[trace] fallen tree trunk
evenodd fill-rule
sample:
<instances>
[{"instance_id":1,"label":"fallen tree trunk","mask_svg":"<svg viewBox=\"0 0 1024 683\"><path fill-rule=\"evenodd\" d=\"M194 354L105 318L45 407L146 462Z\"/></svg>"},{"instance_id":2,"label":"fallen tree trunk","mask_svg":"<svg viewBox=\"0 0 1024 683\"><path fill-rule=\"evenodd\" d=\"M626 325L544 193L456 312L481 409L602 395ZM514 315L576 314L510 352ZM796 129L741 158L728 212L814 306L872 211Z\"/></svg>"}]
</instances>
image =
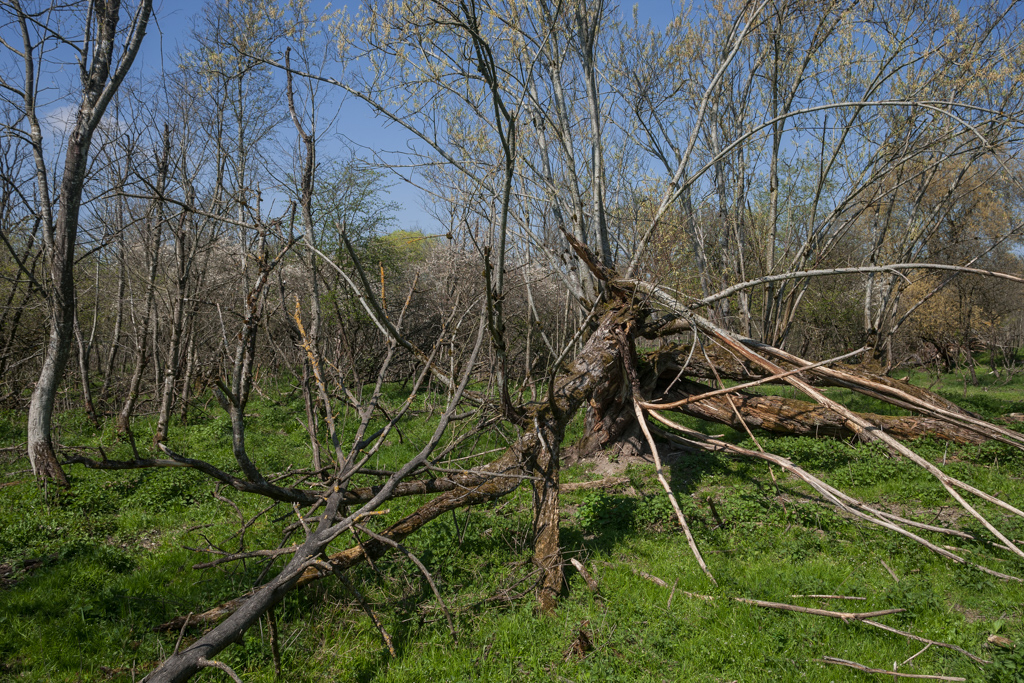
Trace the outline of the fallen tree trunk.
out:
<instances>
[{"instance_id":1,"label":"fallen tree trunk","mask_svg":"<svg viewBox=\"0 0 1024 683\"><path fill-rule=\"evenodd\" d=\"M844 417L822 405L778 396L765 396L736 391L729 394L710 397L675 407L674 411L743 431L747 427L782 435L824 437L848 439L856 436ZM580 460L610 448L619 456L638 455L647 451L632 405L622 391L621 381L603 387L603 391L590 400L584 436L567 451L567 457ZM858 413L860 417L900 439L913 439L928 436L960 444L978 444L996 436L934 416L892 416ZM712 387L690 380L674 362L648 365L641 382L643 394L651 404L673 403L712 392ZM667 355L671 360L675 356L661 351L660 361ZM763 373L746 379L760 379L768 376Z\"/></svg>"},{"instance_id":2,"label":"fallen tree trunk","mask_svg":"<svg viewBox=\"0 0 1024 683\"><path fill-rule=\"evenodd\" d=\"M736 391L728 396L722 395L679 406L673 410L704 420L719 423L740 431L744 430L744 421L750 429L760 429L776 434L800 436L821 436L848 439L857 435L848 428L844 417L819 404L777 396L765 396ZM919 416L892 416L864 413L857 414L898 439L914 439L927 436L962 444L982 443L988 439L975 431L935 418ZM672 402L710 392L712 387L683 379L674 384L673 390L658 394L659 401Z\"/></svg>"},{"instance_id":3,"label":"fallen tree trunk","mask_svg":"<svg viewBox=\"0 0 1024 683\"><path fill-rule=\"evenodd\" d=\"M762 379L768 376L763 369L746 359L740 358L716 345L711 344L699 345L695 348L689 344L675 344L647 354L643 361L665 373L674 370L673 376L680 373L687 378L714 381L718 378L741 382ZM832 367L822 367L806 370L803 379L813 386L850 388L858 392L870 384L873 388L868 391L885 401L891 398L894 392L908 395L924 403L964 416L979 417L941 396L927 389L883 375L863 370L858 365L843 364ZM792 362L795 357L769 346L750 340L742 340L747 344L774 358L787 370L800 367ZM882 387L889 389L888 396L878 396Z\"/></svg>"},{"instance_id":4,"label":"fallen tree trunk","mask_svg":"<svg viewBox=\"0 0 1024 683\"><path fill-rule=\"evenodd\" d=\"M460 487L441 494L379 535L398 542L444 512L506 496L526 479L538 481L544 486L535 486L534 561L542 570L539 600L543 609L552 607L562 584L562 559L559 546L557 461L565 427L580 407L621 364L615 332L633 320L629 305L610 308L566 374L557 382L550 401L528 407L526 425L533 424L497 460L475 472L455 477ZM379 557L394 547L374 538L321 560L328 544L337 537L330 523L338 515L345 496L337 489L328 497L322 524L308 536L283 571L249 596L236 599L187 620L191 625L225 620L185 650L170 657L144 680L150 683L182 683L203 667L217 665L210 659L241 636L263 613L275 606L289 590L351 567L369 557ZM366 507L372 510L388 497L399 483L394 479Z\"/></svg>"}]
</instances>

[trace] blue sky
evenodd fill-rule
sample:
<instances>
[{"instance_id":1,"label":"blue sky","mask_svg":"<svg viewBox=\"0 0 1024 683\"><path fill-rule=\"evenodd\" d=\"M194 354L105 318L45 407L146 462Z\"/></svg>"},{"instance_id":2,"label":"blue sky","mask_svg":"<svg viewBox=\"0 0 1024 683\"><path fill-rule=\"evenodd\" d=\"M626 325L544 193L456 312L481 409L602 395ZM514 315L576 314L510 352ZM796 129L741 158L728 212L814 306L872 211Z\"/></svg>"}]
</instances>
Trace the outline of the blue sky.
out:
<instances>
[{"instance_id":1,"label":"blue sky","mask_svg":"<svg viewBox=\"0 0 1024 683\"><path fill-rule=\"evenodd\" d=\"M175 51L188 42L195 16L201 12L205 3L200 0L158 0L155 8L156 22L150 29L136 67L141 73L156 75L162 70L173 68ZM408 141L408 134L394 126L387 127L362 103L349 98L343 105L336 125L339 135L358 145L375 150L401 150ZM439 228L423 209L420 191L403 181L396 178L391 188L389 200L401 205L397 218L397 227L434 232ZM634 5L641 21L649 21L658 26L664 26L678 13L679 3L675 0L646 0L642 2L618 5L618 11L627 18L632 16ZM317 10L315 1L311 9Z\"/></svg>"}]
</instances>

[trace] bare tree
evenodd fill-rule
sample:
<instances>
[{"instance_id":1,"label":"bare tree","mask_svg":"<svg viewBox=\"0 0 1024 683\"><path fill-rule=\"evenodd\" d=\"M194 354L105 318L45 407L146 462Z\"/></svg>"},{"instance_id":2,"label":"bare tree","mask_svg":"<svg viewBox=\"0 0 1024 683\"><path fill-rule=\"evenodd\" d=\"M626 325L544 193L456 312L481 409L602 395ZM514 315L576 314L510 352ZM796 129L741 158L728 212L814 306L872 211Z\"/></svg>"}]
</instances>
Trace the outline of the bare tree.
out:
<instances>
[{"instance_id":1,"label":"bare tree","mask_svg":"<svg viewBox=\"0 0 1024 683\"><path fill-rule=\"evenodd\" d=\"M108 106L132 66L146 32L152 8L152 0L140 0L131 15L126 35L121 24L122 9L119 0L89 3L87 8L43 7L24 8L20 0L3 3L6 21L17 24L22 44L8 47L10 61L21 61L23 79L19 82L6 76L0 84L11 104L16 98L22 117L18 131L30 142L36 170L36 203L47 265L51 320L50 335L40 375L32 395L28 423L28 448L34 474L42 479L65 484L67 480L56 458L50 430L55 396L70 352L75 318L75 293L74 270L82 195L92 139ZM42 130L39 94L49 87L43 55L58 49L69 56L67 63L77 63L80 82L80 97L66 143L61 167L53 167ZM81 22L79 35L62 34L64 22L57 23L55 13ZM50 187L50 173L60 172L60 185L53 194Z\"/></svg>"}]
</instances>

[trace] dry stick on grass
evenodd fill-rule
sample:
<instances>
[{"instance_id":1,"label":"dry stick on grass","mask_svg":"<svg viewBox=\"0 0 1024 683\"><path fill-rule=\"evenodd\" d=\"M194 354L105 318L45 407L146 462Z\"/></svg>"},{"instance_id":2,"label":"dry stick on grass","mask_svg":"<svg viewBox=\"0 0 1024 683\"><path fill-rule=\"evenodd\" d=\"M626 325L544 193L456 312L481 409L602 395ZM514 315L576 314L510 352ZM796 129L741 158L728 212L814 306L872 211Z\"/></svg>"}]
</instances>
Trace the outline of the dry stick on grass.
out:
<instances>
[{"instance_id":1,"label":"dry stick on grass","mask_svg":"<svg viewBox=\"0 0 1024 683\"><path fill-rule=\"evenodd\" d=\"M381 636L391 656L396 657L396 652L394 648L392 640L382 624L365 599L355 586L345 577L342 571L336 568L328 562L321 563L325 565L322 569L332 572L355 597L360 604L363 610L369 617Z\"/></svg>"},{"instance_id":2,"label":"dry stick on grass","mask_svg":"<svg viewBox=\"0 0 1024 683\"><path fill-rule=\"evenodd\" d=\"M987 664L992 663L973 654L956 645L936 641L888 626L872 620L873 617L905 612L905 609L893 609L859 613L830 611L793 605L732 596L731 600L764 608L782 610L836 618L840 619L845 622L855 621L920 642L935 646L954 650L980 664ZM688 596L710 601L715 597L683 591Z\"/></svg>"},{"instance_id":3,"label":"dry stick on grass","mask_svg":"<svg viewBox=\"0 0 1024 683\"><path fill-rule=\"evenodd\" d=\"M855 600L863 601L867 599L866 597L843 596L837 595L811 594L802 595L800 594L794 594L789 596L792 598L803 598L826 599Z\"/></svg>"},{"instance_id":4,"label":"dry stick on grass","mask_svg":"<svg viewBox=\"0 0 1024 683\"><path fill-rule=\"evenodd\" d=\"M197 659L198 668L216 668L223 671L236 683L243 683L240 677L226 664L220 661L210 660L203 658Z\"/></svg>"},{"instance_id":5,"label":"dry stick on grass","mask_svg":"<svg viewBox=\"0 0 1024 683\"><path fill-rule=\"evenodd\" d=\"M714 586L718 586L717 582L709 570L698 548L677 500L663 473L662 465L657 447L648 427L646 418L639 402L634 399L634 408L638 422L647 440L655 461L657 478L663 487L669 498L678 520L683 528L689 546L702 570Z\"/></svg>"},{"instance_id":6,"label":"dry stick on grass","mask_svg":"<svg viewBox=\"0 0 1024 683\"><path fill-rule=\"evenodd\" d=\"M607 477L609 478L585 482L576 482L561 484L559 486L561 492L609 488L630 483L629 477Z\"/></svg>"},{"instance_id":7,"label":"dry stick on grass","mask_svg":"<svg viewBox=\"0 0 1024 683\"><path fill-rule=\"evenodd\" d=\"M431 588L438 601L447 621L450 634L457 645L458 639L451 616L433 579L432 575L418 558L402 544L395 540L385 536L376 533L363 526L357 525L355 527L362 531L372 538L391 546L403 552L419 569ZM366 554L364 548L364 554L369 561L369 555Z\"/></svg>"},{"instance_id":8,"label":"dry stick on grass","mask_svg":"<svg viewBox=\"0 0 1024 683\"><path fill-rule=\"evenodd\" d=\"M956 677L937 675L911 674L881 669L874 669L852 661L831 657L824 657L812 661L849 667L867 673L880 674L906 678L938 680L947 681L966 681L967 679L960 677Z\"/></svg>"},{"instance_id":9,"label":"dry stick on grass","mask_svg":"<svg viewBox=\"0 0 1024 683\"><path fill-rule=\"evenodd\" d=\"M711 438L682 426L656 411L651 411L652 415L664 424L685 434L690 438L664 432L664 437L689 448L720 450L743 456L766 460L793 474L823 496L825 500L846 513L900 534L955 562L967 565L1001 579L1022 582L1021 578L999 572L969 561L903 528L899 523L910 523L895 516L882 513L836 489L792 463L788 459L769 453L750 450ZM934 527L929 530L952 533L939 527Z\"/></svg>"},{"instance_id":10,"label":"dry stick on grass","mask_svg":"<svg viewBox=\"0 0 1024 683\"><path fill-rule=\"evenodd\" d=\"M631 567L631 571L639 576L652 582L662 587L668 588L668 584L663 580L655 576L638 569L634 567Z\"/></svg>"},{"instance_id":11,"label":"dry stick on grass","mask_svg":"<svg viewBox=\"0 0 1024 683\"><path fill-rule=\"evenodd\" d=\"M902 666L906 665L918 656L929 649L931 647L931 643L927 643L923 648L913 655L902 662L901 665Z\"/></svg>"},{"instance_id":12,"label":"dry stick on grass","mask_svg":"<svg viewBox=\"0 0 1024 683\"><path fill-rule=\"evenodd\" d=\"M585 581L590 591L594 593L597 593L599 589L597 582L594 580L586 569L582 562L581 562L575 558L570 558L570 561L580 575Z\"/></svg>"},{"instance_id":13,"label":"dry stick on grass","mask_svg":"<svg viewBox=\"0 0 1024 683\"><path fill-rule=\"evenodd\" d=\"M882 566L890 575L893 578L894 582L899 583L899 579L895 572L888 565L884 560L879 560Z\"/></svg>"}]
</instances>

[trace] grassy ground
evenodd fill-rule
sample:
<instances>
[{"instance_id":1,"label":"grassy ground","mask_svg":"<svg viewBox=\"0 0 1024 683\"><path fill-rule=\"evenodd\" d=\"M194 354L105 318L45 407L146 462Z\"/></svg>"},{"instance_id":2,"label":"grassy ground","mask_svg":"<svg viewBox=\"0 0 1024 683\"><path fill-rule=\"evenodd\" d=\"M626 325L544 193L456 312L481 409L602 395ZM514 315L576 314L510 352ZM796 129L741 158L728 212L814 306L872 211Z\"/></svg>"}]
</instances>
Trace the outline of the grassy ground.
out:
<instances>
[{"instance_id":1,"label":"grassy ground","mask_svg":"<svg viewBox=\"0 0 1024 683\"><path fill-rule=\"evenodd\" d=\"M859 624L822 617L769 610L730 601L735 596L844 611L908 610L878 621L940 641L955 644L996 663L981 668L954 651L932 647L898 669L905 673L960 676L972 681L1024 681L1024 588L954 565L888 532L853 523L818 502L807 487L767 466L709 454L671 456L671 480L719 588L712 587L695 564L649 463L618 463L631 480L619 490L564 493L562 531L566 553L586 563L601 588L595 596L574 572L555 616L534 615L529 541L530 497L526 489L494 504L437 519L406 544L429 567L454 618L457 639L453 639L434 595L408 559L394 554L352 573L394 640L398 656L390 658L372 624L340 584L326 580L288 596L278 609L284 681L759 681L764 680L849 681L880 678L814 660L837 657L888 670L919 652L921 644ZM18 451L0 451L0 681L136 680L174 649L178 634L155 634L154 625L240 594L264 569L258 562L192 571L210 556L187 549L213 543L230 550L276 546L295 513L281 505L268 510L239 537L239 511L248 518L266 509L264 503L224 489L216 493L197 473L179 470L102 473L71 466L72 490L46 493L35 486ZM908 515L979 532L924 472L867 447L826 440L761 438L764 448L790 458L850 493ZM265 472L308 464L309 448L299 423L301 400L267 390L268 396L252 403L248 447ZM1024 504L1024 455L996 445L958 449L924 440L918 451L947 471L1018 505ZM228 420L211 404L209 413L195 412L193 425L173 429L172 447L229 467L230 435ZM249 681L274 681L268 625L264 621L220 657ZM68 445L104 445L110 458L126 455L112 429L95 430L79 412L60 416L61 441ZM372 466L386 467L408 457L429 436L430 417L424 412ZM967 405L992 415L1021 409L1018 386L968 391ZM982 544L967 544L965 553L1001 571L1024 577L1024 562ZM0 448L24 443L22 415L0 415ZM397 501L374 524L380 529L415 507L415 499ZM1024 539L1024 523L982 506L1014 539ZM582 481L598 477L591 462L565 469L562 481ZM500 434L467 445L462 455L500 447ZM952 380L938 388L963 404L962 387ZM855 601L791 597L811 593L865 598ZM989 645L992 634L1022 645L1016 650ZM138 442L149 443L151 423L140 422ZM663 579L668 589L637 574L637 570ZM217 671L197 680L227 680ZM715 596L709 602L686 592Z\"/></svg>"}]
</instances>

